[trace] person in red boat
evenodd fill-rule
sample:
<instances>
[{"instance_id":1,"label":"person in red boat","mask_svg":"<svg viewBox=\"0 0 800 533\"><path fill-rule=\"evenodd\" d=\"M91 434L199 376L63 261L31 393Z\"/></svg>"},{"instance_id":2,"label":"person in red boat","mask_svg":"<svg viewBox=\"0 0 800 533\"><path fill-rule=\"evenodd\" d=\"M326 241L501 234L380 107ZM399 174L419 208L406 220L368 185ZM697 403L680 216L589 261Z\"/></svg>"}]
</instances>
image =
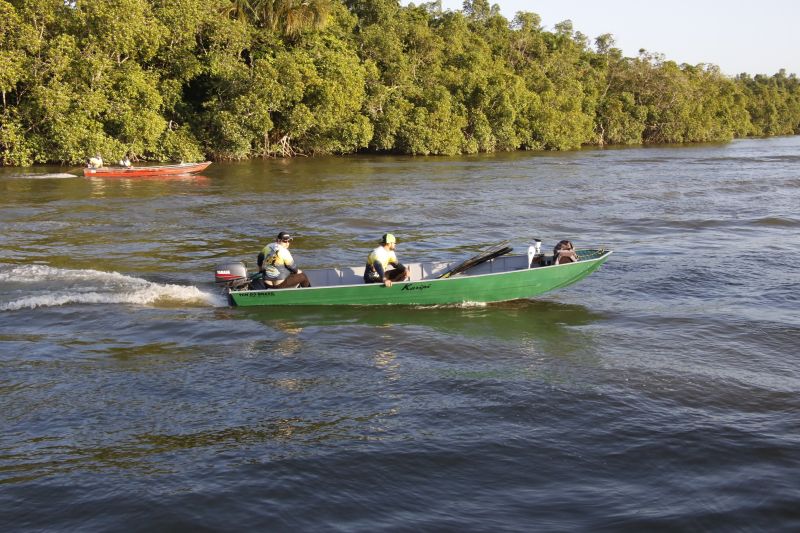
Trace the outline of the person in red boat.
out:
<instances>
[{"instance_id":1,"label":"person in red boat","mask_svg":"<svg viewBox=\"0 0 800 533\"><path fill-rule=\"evenodd\" d=\"M94 169L98 169L103 167L103 161L102 157L98 154L93 157L90 158L87 167L90 168Z\"/></svg>"}]
</instances>

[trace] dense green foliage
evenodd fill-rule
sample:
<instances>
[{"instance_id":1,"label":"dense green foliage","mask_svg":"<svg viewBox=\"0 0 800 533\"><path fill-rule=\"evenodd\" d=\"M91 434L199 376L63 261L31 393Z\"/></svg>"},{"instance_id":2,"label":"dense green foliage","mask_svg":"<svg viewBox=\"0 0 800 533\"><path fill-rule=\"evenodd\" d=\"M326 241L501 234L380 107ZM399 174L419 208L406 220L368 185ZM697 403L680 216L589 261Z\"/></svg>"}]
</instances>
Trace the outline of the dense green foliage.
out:
<instances>
[{"instance_id":1,"label":"dense green foliage","mask_svg":"<svg viewBox=\"0 0 800 533\"><path fill-rule=\"evenodd\" d=\"M523 149L565 150L587 145L714 141L749 135L800 134L800 82L795 75L725 77L714 65L680 65L643 51L636 58L624 58L609 34L591 41L565 21L545 32L536 13L519 13L511 22L486 0L466 0L461 12L442 11L440 2L403 7L395 0L0 0L0 165L24 165L36 162L80 163L97 152L109 160L123 158L162 160L237 159L281 155L383 151L411 154L451 154Z\"/></svg>"}]
</instances>

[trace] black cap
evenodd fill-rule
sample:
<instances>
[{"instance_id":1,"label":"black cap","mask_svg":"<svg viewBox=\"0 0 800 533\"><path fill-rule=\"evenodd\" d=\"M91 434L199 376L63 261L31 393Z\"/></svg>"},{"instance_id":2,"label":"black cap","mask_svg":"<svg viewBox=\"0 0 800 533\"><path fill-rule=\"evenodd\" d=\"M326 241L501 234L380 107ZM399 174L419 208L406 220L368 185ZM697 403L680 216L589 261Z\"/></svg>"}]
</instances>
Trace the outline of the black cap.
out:
<instances>
[{"instance_id":1,"label":"black cap","mask_svg":"<svg viewBox=\"0 0 800 533\"><path fill-rule=\"evenodd\" d=\"M277 240L282 241L291 241L292 239L291 235L287 232L281 231L277 236Z\"/></svg>"}]
</instances>

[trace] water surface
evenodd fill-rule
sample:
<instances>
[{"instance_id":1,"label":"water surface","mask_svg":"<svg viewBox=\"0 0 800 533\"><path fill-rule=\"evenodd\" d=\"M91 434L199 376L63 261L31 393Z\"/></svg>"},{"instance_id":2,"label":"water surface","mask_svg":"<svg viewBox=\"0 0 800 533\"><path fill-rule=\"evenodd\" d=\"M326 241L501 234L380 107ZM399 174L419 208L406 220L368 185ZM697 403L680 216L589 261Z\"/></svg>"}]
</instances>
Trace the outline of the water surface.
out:
<instances>
[{"instance_id":1,"label":"water surface","mask_svg":"<svg viewBox=\"0 0 800 533\"><path fill-rule=\"evenodd\" d=\"M629 530L796 531L800 526L800 357L799 353L800 137L712 145L503 154L458 158L352 157L214 164L202 176L137 180L66 177L64 168L0 169L0 523L4 530L441 530ZM282 229L296 234L292 249L302 268L359 264L383 232L397 234L401 261L457 260L506 238L522 252L535 236L549 246L566 237L580 247L606 245L616 252L600 270L578 284L535 300L490 305L429 308L229 309L212 284L214 264L229 259L249 260Z\"/></svg>"}]
</instances>

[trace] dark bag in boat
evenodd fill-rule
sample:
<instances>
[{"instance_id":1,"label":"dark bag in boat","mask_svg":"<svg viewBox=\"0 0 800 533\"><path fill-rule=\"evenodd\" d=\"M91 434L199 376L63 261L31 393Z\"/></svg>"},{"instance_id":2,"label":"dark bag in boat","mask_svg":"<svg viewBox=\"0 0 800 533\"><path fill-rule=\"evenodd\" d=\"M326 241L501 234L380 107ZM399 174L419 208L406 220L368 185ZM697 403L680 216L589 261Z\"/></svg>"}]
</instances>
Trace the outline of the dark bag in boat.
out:
<instances>
[{"instance_id":1,"label":"dark bag in boat","mask_svg":"<svg viewBox=\"0 0 800 533\"><path fill-rule=\"evenodd\" d=\"M250 290L266 290L267 288L265 283L263 274L260 272L251 276L250 281Z\"/></svg>"},{"instance_id":2,"label":"dark bag in boat","mask_svg":"<svg viewBox=\"0 0 800 533\"><path fill-rule=\"evenodd\" d=\"M573 245L569 240L562 240L554 247L553 254L553 264L557 265L567 263L578 262L578 258Z\"/></svg>"}]
</instances>

